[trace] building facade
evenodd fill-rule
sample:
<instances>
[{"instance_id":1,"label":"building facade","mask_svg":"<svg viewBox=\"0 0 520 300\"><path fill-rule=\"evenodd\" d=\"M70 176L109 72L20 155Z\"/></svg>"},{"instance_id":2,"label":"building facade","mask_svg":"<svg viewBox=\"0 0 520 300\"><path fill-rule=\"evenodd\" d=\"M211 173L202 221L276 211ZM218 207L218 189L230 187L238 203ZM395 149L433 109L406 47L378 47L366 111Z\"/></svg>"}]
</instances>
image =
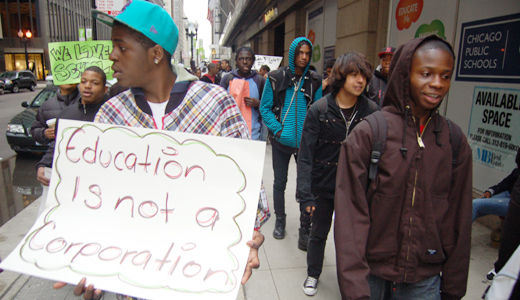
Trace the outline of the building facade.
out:
<instances>
[{"instance_id":1,"label":"building facade","mask_svg":"<svg viewBox=\"0 0 520 300\"><path fill-rule=\"evenodd\" d=\"M294 37L307 36L313 43L312 63L320 72L327 58L337 57L348 51L362 52L375 67L378 63L377 52L386 45L396 47L413 38L436 34L452 44L456 59L450 90L439 108L439 112L457 123L466 134L473 153L473 187L478 194L507 176L516 165L515 158L520 145L520 136L516 130L520 125L520 70L518 62L520 45L520 1L516 0L309 0L273 0L267 1L235 0L235 10L228 17L220 43L235 50L241 46L251 46L257 54L284 56L283 65L287 65L288 48Z\"/></svg>"},{"instance_id":2,"label":"building facade","mask_svg":"<svg viewBox=\"0 0 520 300\"><path fill-rule=\"evenodd\" d=\"M50 70L50 65L48 57L48 42L75 41L80 40L80 35L92 33L92 38L100 40L110 39L111 28L100 22L93 23L91 11L96 2L88 0L0 0L0 72L16 70L31 70L39 80L43 80ZM169 12L179 29L179 41L177 49L173 57L175 63L186 63L183 58L187 54L186 49L187 45L184 26L183 0L149 0L162 6ZM28 30L33 36L29 39L19 37L19 31L25 34ZM26 67L25 50L27 49L28 63Z\"/></svg>"},{"instance_id":3,"label":"building facade","mask_svg":"<svg viewBox=\"0 0 520 300\"><path fill-rule=\"evenodd\" d=\"M234 50L243 45L251 46L256 53L266 55L283 56L285 66L289 47L292 40L299 36L307 36L313 43L313 55L311 63L321 72L327 59L332 58L341 53L354 50L365 54L371 62L375 63L377 59L377 50L385 46L386 40L386 29L388 25L388 17L390 0L277 0L265 1L235 0L235 9L227 18L220 44L230 46Z\"/></svg>"},{"instance_id":4,"label":"building facade","mask_svg":"<svg viewBox=\"0 0 520 300\"><path fill-rule=\"evenodd\" d=\"M83 0L3 0L0 2L1 18L0 63L0 71L20 70L29 69L36 75L39 80L43 80L50 69L47 44L50 42L79 40L80 34L80 29L94 28L91 14L92 2ZM110 38L110 28L96 21L96 30L93 34L93 38L102 39ZM32 37L28 39L19 37L19 32L25 33L31 31ZM27 53L29 65L26 67L25 48Z\"/></svg>"},{"instance_id":5,"label":"building facade","mask_svg":"<svg viewBox=\"0 0 520 300\"><path fill-rule=\"evenodd\" d=\"M186 39L185 28L185 21L186 19L184 13L184 0L162 0L164 3L164 8L170 15L179 29L179 33L178 44L175 52L173 56L174 63L181 64L189 65L189 57L187 61L186 59L188 56L188 48L189 44Z\"/></svg>"},{"instance_id":6,"label":"building facade","mask_svg":"<svg viewBox=\"0 0 520 300\"><path fill-rule=\"evenodd\" d=\"M225 25L228 21L229 17L232 15L236 8L235 6L236 0L208 0L208 19L212 27L211 42L210 48L211 50L209 57L212 61L224 59L231 59L231 49L221 44L221 39L224 32Z\"/></svg>"}]
</instances>

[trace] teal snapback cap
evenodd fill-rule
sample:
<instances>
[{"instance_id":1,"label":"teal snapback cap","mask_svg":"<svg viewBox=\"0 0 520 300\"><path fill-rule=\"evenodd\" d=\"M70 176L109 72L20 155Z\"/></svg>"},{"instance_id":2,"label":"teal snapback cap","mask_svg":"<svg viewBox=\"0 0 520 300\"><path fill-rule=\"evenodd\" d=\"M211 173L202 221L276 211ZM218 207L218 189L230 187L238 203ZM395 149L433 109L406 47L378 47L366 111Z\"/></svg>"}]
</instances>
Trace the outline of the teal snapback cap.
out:
<instances>
[{"instance_id":1,"label":"teal snapback cap","mask_svg":"<svg viewBox=\"0 0 520 300\"><path fill-rule=\"evenodd\" d=\"M98 20L112 27L115 20L141 33L162 47L168 52L173 55L177 46L179 33L178 29L171 17L164 9L157 5L143 0L129 0L120 13L116 16L111 16L101 11L97 10L92 11L93 16Z\"/></svg>"}]
</instances>

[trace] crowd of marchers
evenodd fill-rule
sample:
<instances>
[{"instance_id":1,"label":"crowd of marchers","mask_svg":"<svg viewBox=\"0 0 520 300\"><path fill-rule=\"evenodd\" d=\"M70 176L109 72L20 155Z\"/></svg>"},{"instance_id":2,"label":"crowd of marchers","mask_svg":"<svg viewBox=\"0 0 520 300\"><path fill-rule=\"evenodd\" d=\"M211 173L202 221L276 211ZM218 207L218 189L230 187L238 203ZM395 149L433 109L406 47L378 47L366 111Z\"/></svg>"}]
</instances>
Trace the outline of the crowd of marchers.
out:
<instances>
[{"instance_id":1,"label":"crowd of marchers","mask_svg":"<svg viewBox=\"0 0 520 300\"><path fill-rule=\"evenodd\" d=\"M94 66L86 68L78 85L60 85L58 95L42 105L30 132L39 143L49 144L49 149L37 165L37 178L44 185L50 184L44 168L52 168L55 135L60 118L267 141L272 147L274 230L272 234L275 239L285 239L287 213L298 213L300 218L298 248L307 252L307 273L301 288L308 297L316 294L323 265L326 240L333 223L339 288L343 299L460 299L465 295L469 268L471 230L472 220L487 214L495 214L505 218L498 261L489 275L499 273L520 243L518 220L520 211L518 168L520 158L517 153L517 167L512 174L485 192L480 199L472 200L472 160L470 146L458 125L439 114L438 109L449 90L453 74L455 56L451 45L435 35L411 40L397 48L387 46L379 52L380 64L374 69L362 53L349 52L325 63L323 75L317 73L311 64L313 45L309 39L300 36L292 41L285 66L271 71L267 65L253 71L255 54L249 46L236 49L233 69L229 60L209 64L207 73L201 76L199 67L189 70L170 62L177 45L178 29L164 10L152 3L134 0L116 17L104 15L100 20L112 26L113 49L110 55L117 84L107 90L105 72ZM257 218L243 283L251 276L252 269L258 267L258 249L265 239L260 229L270 215L263 188L259 200ZM299 212L287 212L285 208L285 191L288 180L296 180L296 200L299 204ZM103 293L83 278L73 292L87 299L100 299ZM293 156L297 167L297 178L288 178L288 167ZM513 300L520 294L516 285L511 295ZM63 287L66 283L56 283L55 288Z\"/></svg>"}]
</instances>

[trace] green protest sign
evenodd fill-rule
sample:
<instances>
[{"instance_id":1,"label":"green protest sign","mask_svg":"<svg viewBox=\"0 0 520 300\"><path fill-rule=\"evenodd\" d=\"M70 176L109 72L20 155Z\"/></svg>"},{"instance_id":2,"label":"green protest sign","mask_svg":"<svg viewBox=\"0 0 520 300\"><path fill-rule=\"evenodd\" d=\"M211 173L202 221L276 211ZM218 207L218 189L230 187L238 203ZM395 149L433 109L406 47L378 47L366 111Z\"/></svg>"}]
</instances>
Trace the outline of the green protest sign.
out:
<instances>
[{"instance_id":1,"label":"green protest sign","mask_svg":"<svg viewBox=\"0 0 520 300\"><path fill-rule=\"evenodd\" d=\"M79 83L81 74L87 67L94 66L100 67L106 74L108 79L112 79L113 72L111 68L112 63L109 59L109 55L112 50L112 41L97 41L80 41L62 42L48 43L49 55L54 84L58 85L74 83Z\"/></svg>"}]
</instances>

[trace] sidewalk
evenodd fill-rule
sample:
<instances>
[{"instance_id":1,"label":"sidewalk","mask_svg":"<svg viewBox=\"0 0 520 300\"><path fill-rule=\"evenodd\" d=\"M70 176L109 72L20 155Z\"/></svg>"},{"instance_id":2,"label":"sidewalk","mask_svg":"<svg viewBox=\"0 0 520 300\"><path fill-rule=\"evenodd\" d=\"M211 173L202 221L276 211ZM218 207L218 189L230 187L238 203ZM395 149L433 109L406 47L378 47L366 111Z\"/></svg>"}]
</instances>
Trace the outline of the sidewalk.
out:
<instances>
[{"instance_id":1,"label":"sidewalk","mask_svg":"<svg viewBox=\"0 0 520 300\"><path fill-rule=\"evenodd\" d=\"M341 299L336 278L335 257L332 232L330 233L326 249L323 273L320 278L318 293L313 297L308 297L303 294L302 285L306 275L306 252L301 251L297 247L299 217L297 204L294 199L296 174L295 163L291 161L288 184L286 194L287 228L287 237L282 240L275 240L272 236L274 225L274 211L272 211L272 189L273 175L271 161L271 148L268 144L264 168L264 182L270 202L272 217L262 229L266 239L260 250L261 267L254 271L252 277L246 285L239 293L238 300L257 300L325 299ZM5 271L0 274L0 299L79 299L73 295L71 286L57 291L52 289L53 282L11 272ZM497 255L497 249L490 247L490 229L476 222L473 226L472 241L472 251L467 295L463 298L469 300L479 299L486 287L485 274L490 270ZM32 225L40 202L36 201L7 223L0 228L0 257L6 257ZM104 300L114 300L114 296L104 296Z\"/></svg>"}]
</instances>

